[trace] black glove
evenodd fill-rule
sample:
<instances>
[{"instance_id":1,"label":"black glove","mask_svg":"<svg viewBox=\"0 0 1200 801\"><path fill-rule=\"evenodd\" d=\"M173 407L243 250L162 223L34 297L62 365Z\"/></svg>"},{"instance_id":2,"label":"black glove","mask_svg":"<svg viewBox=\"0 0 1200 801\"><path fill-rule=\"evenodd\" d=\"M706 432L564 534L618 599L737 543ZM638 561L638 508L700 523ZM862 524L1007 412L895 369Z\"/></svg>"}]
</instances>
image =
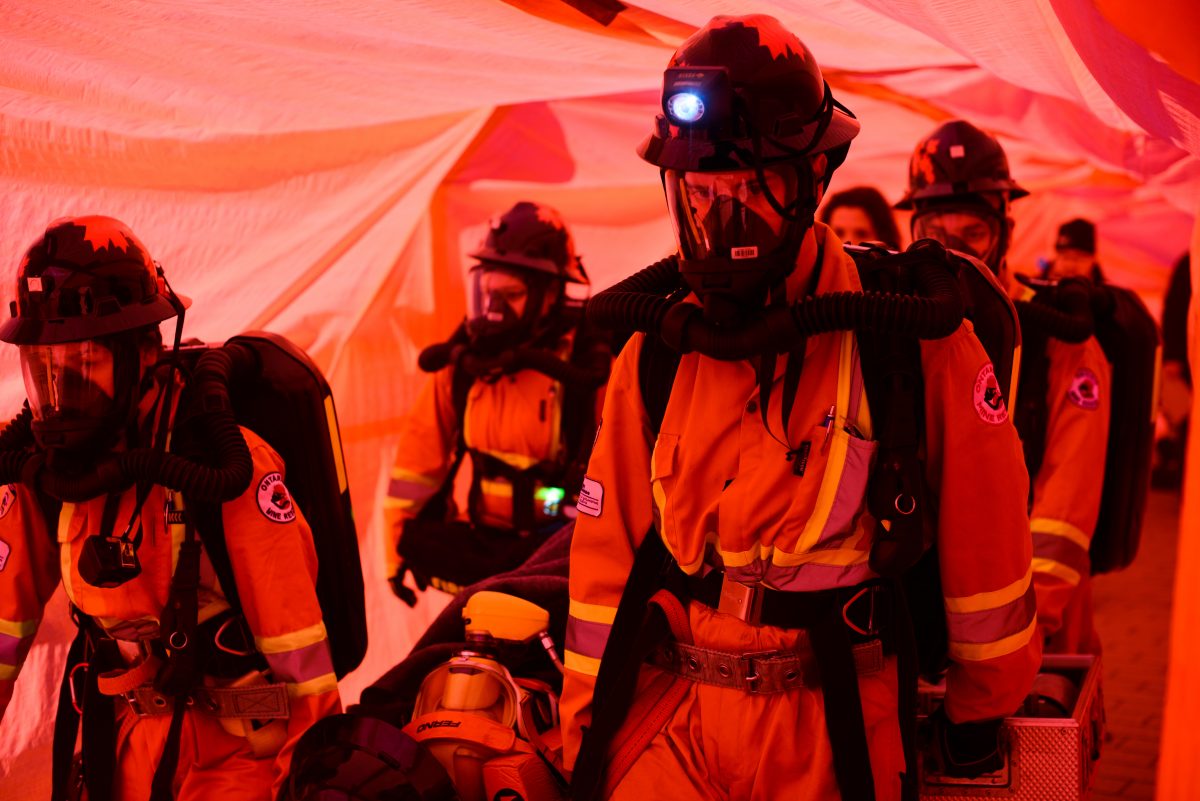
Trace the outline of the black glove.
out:
<instances>
[{"instance_id":1,"label":"black glove","mask_svg":"<svg viewBox=\"0 0 1200 801\"><path fill-rule=\"evenodd\" d=\"M998 718L989 720L959 724L951 722L942 706L929 715L934 741L944 774L956 778L974 779L984 774L1001 770L1005 764L1000 745L1000 731L1003 720Z\"/></svg>"},{"instance_id":2,"label":"black glove","mask_svg":"<svg viewBox=\"0 0 1200 801\"><path fill-rule=\"evenodd\" d=\"M404 584L405 573L411 573L418 590L423 591L429 586L429 579L424 574L401 561L395 574L388 580L394 594L401 600L410 607L415 607L417 600L417 595L415 591Z\"/></svg>"}]
</instances>

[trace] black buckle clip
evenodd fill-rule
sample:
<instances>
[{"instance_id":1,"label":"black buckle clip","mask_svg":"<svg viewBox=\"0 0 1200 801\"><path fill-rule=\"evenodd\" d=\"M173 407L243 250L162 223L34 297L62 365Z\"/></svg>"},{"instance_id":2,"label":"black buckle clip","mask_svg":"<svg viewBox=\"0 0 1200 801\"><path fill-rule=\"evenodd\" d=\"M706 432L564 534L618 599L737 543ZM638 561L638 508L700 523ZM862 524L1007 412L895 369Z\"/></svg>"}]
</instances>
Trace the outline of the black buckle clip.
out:
<instances>
[{"instance_id":1,"label":"black buckle clip","mask_svg":"<svg viewBox=\"0 0 1200 801\"><path fill-rule=\"evenodd\" d=\"M861 589L850 598L842 607L842 618L846 625L854 632L865 637L872 637L878 634L880 630L876 627L875 612L875 598L878 586L868 586ZM868 598L867 617L865 628L856 624L851 618L851 609L864 596Z\"/></svg>"}]
</instances>

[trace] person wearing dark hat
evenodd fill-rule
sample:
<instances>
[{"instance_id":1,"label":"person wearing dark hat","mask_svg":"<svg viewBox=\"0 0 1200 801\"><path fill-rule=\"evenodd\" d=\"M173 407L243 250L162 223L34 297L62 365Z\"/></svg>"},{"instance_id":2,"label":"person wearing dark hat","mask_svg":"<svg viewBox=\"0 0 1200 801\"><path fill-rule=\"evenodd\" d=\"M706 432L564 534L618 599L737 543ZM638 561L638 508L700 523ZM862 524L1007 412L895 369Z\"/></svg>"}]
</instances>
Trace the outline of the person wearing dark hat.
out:
<instances>
[{"instance_id":1,"label":"person wearing dark hat","mask_svg":"<svg viewBox=\"0 0 1200 801\"><path fill-rule=\"evenodd\" d=\"M1090 311L1083 337L1048 330L1035 313L1042 301L1050 302L1057 288L1045 287L1040 295L1014 280L1006 262L1014 230L1010 203L1029 194L1013 180L1004 150L997 138L966 121L953 120L940 126L917 145L910 162L909 190L896 208L913 209L912 238L931 237L982 260L1017 298L1022 330L1020 389L1013 419L1021 436L1032 486L1030 496L1030 524L1034 547L1032 579L1037 592L1039 629L1049 653L1098 653L1099 643L1092 622L1089 547L1099 516L1109 424L1111 368L1098 341L1091 333ZM1060 260L1066 265L1084 262L1062 254L1094 252L1094 226L1078 219L1064 225L1059 237ZM1088 260L1082 273L1069 276L1077 292L1087 281Z\"/></svg>"},{"instance_id":2,"label":"person wearing dark hat","mask_svg":"<svg viewBox=\"0 0 1200 801\"><path fill-rule=\"evenodd\" d=\"M387 567L393 592L411 606L417 595L403 580L410 572L418 590L429 584L450 593L484 578L517 567L553 532L569 521L611 362L609 347L581 326L589 281L569 231L558 212L544 204L522 201L491 222L486 238L471 255L467 317L447 342L431 346L421 353L420 368L433 374L405 419L383 506L388 530ZM473 471L467 506L460 517L453 498L457 470L468 453Z\"/></svg>"},{"instance_id":3,"label":"person wearing dark hat","mask_svg":"<svg viewBox=\"0 0 1200 801\"><path fill-rule=\"evenodd\" d=\"M1062 224L1059 228L1055 243L1056 256L1046 269L1046 278L1059 279L1070 277L1085 277L1098 284L1104 281L1102 271L1096 259L1096 227L1091 221L1081 218L1076 218Z\"/></svg>"},{"instance_id":4,"label":"person wearing dark hat","mask_svg":"<svg viewBox=\"0 0 1200 801\"><path fill-rule=\"evenodd\" d=\"M871 506L866 491L880 453L888 404L865 401L870 370L850 326L807 332L787 322L834 298L867 314L857 262L831 229L813 217L860 124L834 97L811 51L773 16L717 16L681 44L664 72L661 110L638 155L659 169L677 240L678 254L624 280L591 309L617 309L637 330L617 359L583 488L571 552L562 717L564 764L571 770L574 799L712 799L802 798L819 801L914 798L916 765L905 699L915 697L916 666L898 637L907 617L882 577L892 515L915 513L903 493ZM945 706L935 716L939 751L953 775L978 776L997 764L999 720L1021 704L1039 662L1021 450L987 354L959 310L946 335L912 342L923 387L922 467L913 462L914 488L928 475L930 528L944 582L931 604L947 623L949 668ZM917 552L926 529L916 525Z\"/></svg>"}]
</instances>

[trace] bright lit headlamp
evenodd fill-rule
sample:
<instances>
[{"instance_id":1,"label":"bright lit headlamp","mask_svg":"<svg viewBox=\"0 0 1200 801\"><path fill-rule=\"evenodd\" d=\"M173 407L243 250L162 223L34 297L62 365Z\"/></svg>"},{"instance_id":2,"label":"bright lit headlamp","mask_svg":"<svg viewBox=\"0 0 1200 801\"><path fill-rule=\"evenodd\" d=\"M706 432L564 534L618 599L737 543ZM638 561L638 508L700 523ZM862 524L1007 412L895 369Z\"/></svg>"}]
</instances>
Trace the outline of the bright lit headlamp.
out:
<instances>
[{"instance_id":1,"label":"bright lit headlamp","mask_svg":"<svg viewBox=\"0 0 1200 801\"><path fill-rule=\"evenodd\" d=\"M689 68L669 68L665 71L662 101L663 112L671 124L686 128L720 129L730 122L733 92L727 67L693 67Z\"/></svg>"}]
</instances>

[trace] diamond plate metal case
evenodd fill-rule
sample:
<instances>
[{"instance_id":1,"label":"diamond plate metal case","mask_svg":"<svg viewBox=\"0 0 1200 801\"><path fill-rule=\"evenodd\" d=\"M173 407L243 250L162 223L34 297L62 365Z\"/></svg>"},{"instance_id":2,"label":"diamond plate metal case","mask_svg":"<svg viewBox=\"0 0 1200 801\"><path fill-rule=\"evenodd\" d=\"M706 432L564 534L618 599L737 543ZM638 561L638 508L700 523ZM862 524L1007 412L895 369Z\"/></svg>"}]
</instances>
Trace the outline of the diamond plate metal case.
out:
<instances>
[{"instance_id":1,"label":"diamond plate metal case","mask_svg":"<svg viewBox=\"0 0 1200 801\"><path fill-rule=\"evenodd\" d=\"M1003 770L971 780L951 778L940 773L926 750L921 753L920 798L932 801L972 801L976 799L1005 799L1011 801L1080 801L1089 797L1104 731L1104 722L1099 658L1091 655L1049 655L1044 658L1041 675L1066 678L1078 691L1069 715L1050 717L1017 715L1006 719L1002 731L1002 745L1007 751ZM922 686L920 700L921 721L939 703L945 686Z\"/></svg>"}]
</instances>

